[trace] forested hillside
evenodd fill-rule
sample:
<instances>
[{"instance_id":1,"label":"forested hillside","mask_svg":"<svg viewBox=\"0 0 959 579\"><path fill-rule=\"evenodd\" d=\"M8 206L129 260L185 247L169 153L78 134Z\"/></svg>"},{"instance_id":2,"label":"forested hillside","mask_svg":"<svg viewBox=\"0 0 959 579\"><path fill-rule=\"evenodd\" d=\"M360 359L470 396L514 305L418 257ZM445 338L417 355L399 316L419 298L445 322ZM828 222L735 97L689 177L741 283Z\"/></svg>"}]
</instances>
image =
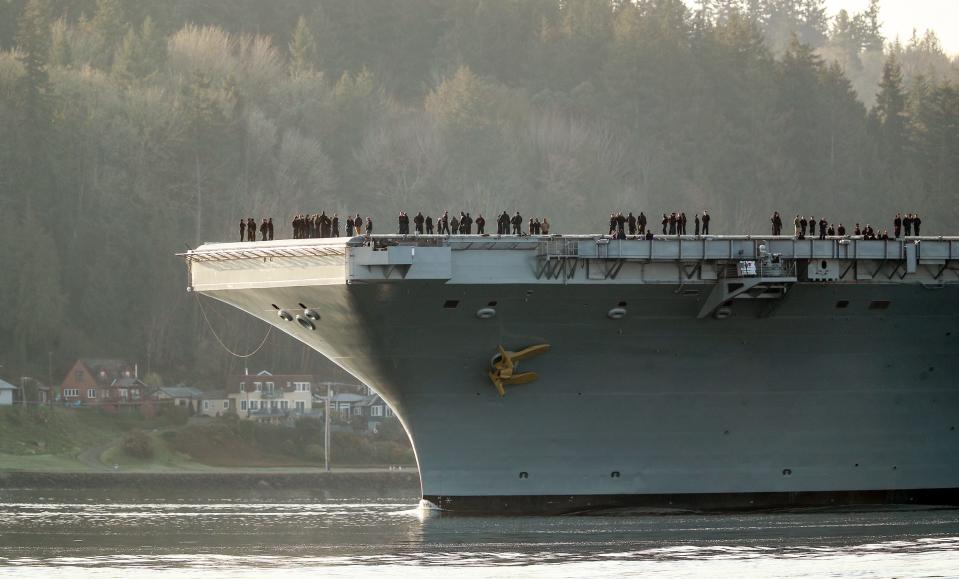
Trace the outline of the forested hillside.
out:
<instances>
[{"instance_id":1,"label":"forested hillside","mask_svg":"<svg viewBox=\"0 0 959 579\"><path fill-rule=\"evenodd\" d=\"M959 233L959 63L943 54L932 33L898 43L881 37L879 2L862 13L827 18L822 0L701 0L692 6L672 0L0 0L0 362L4 375L46 374L51 359L55 375L77 355L126 356L171 380L203 376L213 383L240 365L213 341L186 286L185 267L173 254L203 241L234 239L240 217L273 216L282 238L295 211L372 214L380 232L392 230L398 210L436 214L444 210L490 214L505 210L548 216L556 232L602 231L610 210L711 212L714 233L764 231L771 211L821 216L834 221L888 223L896 210L921 212L924 233ZM323 363L292 340L274 334L263 352L245 364L291 371ZM263 338L264 326L209 303L211 321L237 351L250 350Z\"/></svg>"}]
</instances>

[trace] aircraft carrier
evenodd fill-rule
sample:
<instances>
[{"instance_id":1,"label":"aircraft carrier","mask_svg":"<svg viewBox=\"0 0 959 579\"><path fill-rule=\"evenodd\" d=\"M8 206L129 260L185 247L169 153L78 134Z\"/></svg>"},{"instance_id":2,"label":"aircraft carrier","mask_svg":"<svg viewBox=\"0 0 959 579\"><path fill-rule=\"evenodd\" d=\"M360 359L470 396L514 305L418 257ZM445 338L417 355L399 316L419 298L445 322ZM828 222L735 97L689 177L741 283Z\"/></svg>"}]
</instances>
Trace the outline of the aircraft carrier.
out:
<instances>
[{"instance_id":1,"label":"aircraft carrier","mask_svg":"<svg viewBox=\"0 0 959 579\"><path fill-rule=\"evenodd\" d=\"M425 501L445 511L483 513L560 513L619 507L721 510L865 504L959 504L959 237L925 237L891 241L750 236L669 237L617 240L602 236L457 236L389 236L207 244L185 254L192 291L216 298L273 325L318 351L382 395L400 418L414 446Z\"/></svg>"}]
</instances>

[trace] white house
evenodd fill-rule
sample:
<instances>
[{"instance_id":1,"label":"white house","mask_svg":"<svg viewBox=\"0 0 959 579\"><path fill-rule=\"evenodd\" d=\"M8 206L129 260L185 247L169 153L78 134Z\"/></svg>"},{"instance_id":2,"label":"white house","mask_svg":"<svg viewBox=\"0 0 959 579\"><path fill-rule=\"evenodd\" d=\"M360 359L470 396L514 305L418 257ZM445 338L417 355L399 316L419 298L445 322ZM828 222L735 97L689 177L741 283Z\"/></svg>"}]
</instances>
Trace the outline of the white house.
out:
<instances>
[{"instance_id":1,"label":"white house","mask_svg":"<svg viewBox=\"0 0 959 579\"><path fill-rule=\"evenodd\" d=\"M242 419L247 419L271 422L277 422L283 419L313 414L313 388L316 383L316 377L308 375L274 375L266 370L254 375L247 374L236 378L236 385L227 390L232 410Z\"/></svg>"},{"instance_id":2,"label":"white house","mask_svg":"<svg viewBox=\"0 0 959 579\"><path fill-rule=\"evenodd\" d=\"M20 390L19 388L0 379L0 406L12 406L14 401L14 393Z\"/></svg>"}]
</instances>

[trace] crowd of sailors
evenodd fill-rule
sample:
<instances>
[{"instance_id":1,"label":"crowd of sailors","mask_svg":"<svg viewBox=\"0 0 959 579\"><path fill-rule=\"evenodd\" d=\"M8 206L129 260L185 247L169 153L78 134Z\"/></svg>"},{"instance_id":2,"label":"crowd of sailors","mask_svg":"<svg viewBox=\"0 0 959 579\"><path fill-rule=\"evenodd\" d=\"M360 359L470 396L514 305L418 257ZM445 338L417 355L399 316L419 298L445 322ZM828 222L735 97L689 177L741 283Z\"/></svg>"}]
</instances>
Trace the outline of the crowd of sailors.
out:
<instances>
[{"instance_id":1,"label":"crowd of sailors","mask_svg":"<svg viewBox=\"0 0 959 579\"><path fill-rule=\"evenodd\" d=\"M800 239L854 236L869 240L899 239L903 236L919 236L922 222L918 213L897 213L893 221L893 235L885 229L878 231L867 223L863 228L857 222L850 233L842 223L832 224L824 216L818 219L797 214L794 219L794 237ZM485 236L487 221L480 213L474 218L469 212L460 212L458 216L446 210L436 218L419 212L412 217L402 210L398 217L398 235L408 235L412 232L421 235L469 235L474 233ZM363 217L358 213L341 219L336 212L330 216L322 212L318 214L296 214L291 221L293 239L325 238L345 236L373 235L374 227L372 216ZM631 211L625 215L621 212L610 212L608 236L623 239L629 238L654 239L653 226L642 210L636 215ZM496 218L496 235L549 235L551 226L547 218L531 217L526 221L518 211L511 216L506 210ZM252 218L240 219L240 241L256 241L259 230L261 241L274 240L274 227L272 218L263 218L259 224ZM662 214L661 229L662 236L689 236L687 214L682 211ZM694 214L692 236L710 235L710 216L707 210ZM771 235L783 236L783 218L777 210L770 218Z\"/></svg>"},{"instance_id":2,"label":"crowd of sailors","mask_svg":"<svg viewBox=\"0 0 959 579\"><path fill-rule=\"evenodd\" d=\"M922 223L918 213L908 213L904 216L898 212L893 220L893 233L891 237L887 229L878 231L868 223L863 227L856 223L850 235L868 240L881 240L898 239L904 236L919 236ZM845 237L848 233L844 223L832 224L824 216L817 220L813 215L807 219L804 215L797 214L794 219L794 237L799 239L812 238L826 239L828 237ZM782 236L783 221L778 211L774 212L770 219L772 236Z\"/></svg>"},{"instance_id":3,"label":"crowd of sailors","mask_svg":"<svg viewBox=\"0 0 959 579\"><path fill-rule=\"evenodd\" d=\"M486 234L486 219L479 213L474 219L469 212L461 212L457 216L446 211L434 220L432 216L419 212L412 218L415 234L464 235L473 234L474 224L478 235ZM550 224L547 218L529 218L527 223L518 211L512 217L505 210L496 220L497 226L496 235L548 235L550 230ZM411 219L406 212L400 212L398 219L398 234L407 235L411 233L410 226Z\"/></svg>"}]
</instances>

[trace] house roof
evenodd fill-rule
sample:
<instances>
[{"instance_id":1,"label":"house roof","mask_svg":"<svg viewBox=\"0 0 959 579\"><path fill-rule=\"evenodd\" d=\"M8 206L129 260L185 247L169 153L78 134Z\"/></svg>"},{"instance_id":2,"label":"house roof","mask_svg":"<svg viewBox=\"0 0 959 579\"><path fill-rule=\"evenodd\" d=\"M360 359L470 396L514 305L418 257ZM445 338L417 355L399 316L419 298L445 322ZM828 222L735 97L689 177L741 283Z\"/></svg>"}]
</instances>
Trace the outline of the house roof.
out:
<instances>
[{"instance_id":1,"label":"house roof","mask_svg":"<svg viewBox=\"0 0 959 579\"><path fill-rule=\"evenodd\" d=\"M112 386L124 387L139 386L149 386L137 378L129 377L116 378L118 379L113 381Z\"/></svg>"},{"instance_id":2,"label":"house roof","mask_svg":"<svg viewBox=\"0 0 959 579\"><path fill-rule=\"evenodd\" d=\"M122 359L102 358L82 358L78 360L89 372L95 381L102 385L109 385L116 379L122 377L125 371L131 371L136 367L134 363Z\"/></svg>"},{"instance_id":3,"label":"house roof","mask_svg":"<svg viewBox=\"0 0 959 579\"><path fill-rule=\"evenodd\" d=\"M19 390L19 388L1 379L0 380L0 390Z\"/></svg>"},{"instance_id":4,"label":"house roof","mask_svg":"<svg viewBox=\"0 0 959 579\"><path fill-rule=\"evenodd\" d=\"M203 400L224 400L229 399L225 390L216 390L212 391L202 392L200 398Z\"/></svg>"},{"instance_id":5,"label":"house roof","mask_svg":"<svg viewBox=\"0 0 959 579\"><path fill-rule=\"evenodd\" d=\"M195 387L181 386L173 386L171 387L162 387L158 389L160 391L168 396L175 398L197 398L203 395L203 391Z\"/></svg>"},{"instance_id":6,"label":"house roof","mask_svg":"<svg viewBox=\"0 0 959 579\"><path fill-rule=\"evenodd\" d=\"M359 402L363 401L366 397L362 395L351 393L337 393L332 396L332 402Z\"/></svg>"},{"instance_id":7,"label":"house roof","mask_svg":"<svg viewBox=\"0 0 959 579\"><path fill-rule=\"evenodd\" d=\"M358 402L357 405L362 406L367 406L380 405L384 404L381 398L377 395L371 395L369 396L365 396L363 400Z\"/></svg>"}]
</instances>

